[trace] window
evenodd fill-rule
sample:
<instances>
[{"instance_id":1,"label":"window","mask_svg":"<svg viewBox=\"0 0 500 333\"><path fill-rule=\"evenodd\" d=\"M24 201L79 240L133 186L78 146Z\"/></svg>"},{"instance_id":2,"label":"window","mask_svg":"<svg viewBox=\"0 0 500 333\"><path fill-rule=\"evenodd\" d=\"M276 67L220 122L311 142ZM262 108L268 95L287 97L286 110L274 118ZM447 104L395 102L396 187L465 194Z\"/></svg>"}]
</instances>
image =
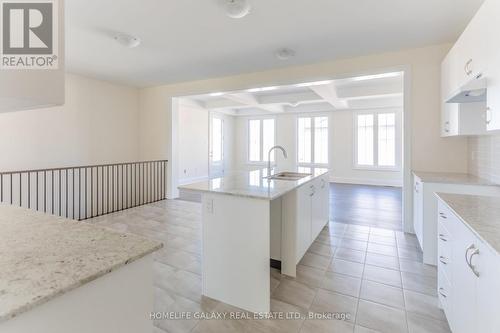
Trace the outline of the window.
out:
<instances>
[{"instance_id":1,"label":"window","mask_svg":"<svg viewBox=\"0 0 500 333\"><path fill-rule=\"evenodd\" d=\"M267 162L267 156L269 149L275 145L275 119L253 119L249 120L248 125L248 160L251 162ZM274 154L271 154L271 161L274 161Z\"/></svg>"},{"instance_id":2,"label":"window","mask_svg":"<svg viewBox=\"0 0 500 333\"><path fill-rule=\"evenodd\" d=\"M368 114L356 114L356 164L358 167L383 168L391 169L396 167L396 113L372 113Z\"/></svg>"},{"instance_id":3,"label":"window","mask_svg":"<svg viewBox=\"0 0 500 333\"><path fill-rule=\"evenodd\" d=\"M297 125L297 134L298 164L328 164L328 117L299 117Z\"/></svg>"}]
</instances>

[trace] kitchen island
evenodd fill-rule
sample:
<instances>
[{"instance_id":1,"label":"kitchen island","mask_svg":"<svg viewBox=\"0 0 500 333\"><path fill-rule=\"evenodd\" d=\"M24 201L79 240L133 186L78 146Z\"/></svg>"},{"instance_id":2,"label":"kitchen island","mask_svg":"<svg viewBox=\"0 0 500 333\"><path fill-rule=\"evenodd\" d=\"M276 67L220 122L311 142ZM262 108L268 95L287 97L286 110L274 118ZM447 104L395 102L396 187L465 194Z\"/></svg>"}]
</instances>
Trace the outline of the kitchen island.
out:
<instances>
[{"instance_id":1,"label":"kitchen island","mask_svg":"<svg viewBox=\"0 0 500 333\"><path fill-rule=\"evenodd\" d=\"M151 332L153 328L149 315L153 308L152 253L162 247L161 243L145 239L134 235L119 233L87 223L75 221L13 206L0 205L0 332L5 333L35 332L39 333L130 332Z\"/></svg>"},{"instance_id":2,"label":"kitchen island","mask_svg":"<svg viewBox=\"0 0 500 333\"><path fill-rule=\"evenodd\" d=\"M282 274L296 277L296 266L314 240L329 220L329 200L328 169L319 169L297 168L299 174L287 173L267 179L267 169L233 173L225 176L178 187L184 191L191 191L202 194L202 227L203 231L202 260L202 294L207 296L252 312L270 312L270 261L281 264ZM273 171L272 174L281 174Z\"/></svg>"}]
</instances>

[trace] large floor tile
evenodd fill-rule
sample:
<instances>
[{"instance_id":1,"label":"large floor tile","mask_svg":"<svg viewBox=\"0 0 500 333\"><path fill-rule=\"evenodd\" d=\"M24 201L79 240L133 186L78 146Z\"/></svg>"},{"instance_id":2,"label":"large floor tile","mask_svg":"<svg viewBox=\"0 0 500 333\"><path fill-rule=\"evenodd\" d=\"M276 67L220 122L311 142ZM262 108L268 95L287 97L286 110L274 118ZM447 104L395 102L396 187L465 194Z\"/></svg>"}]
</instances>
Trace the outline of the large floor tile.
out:
<instances>
[{"instance_id":1,"label":"large floor tile","mask_svg":"<svg viewBox=\"0 0 500 333\"><path fill-rule=\"evenodd\" d=\"M409 331L411 333L451 333L448 323L445 321L436 320L423 316L413 313L408 312L407 316Z\"/></svg>"},{"instance_id":2,"label":"large floor tile","mask_svg":"<svg viewBox=\"0 0 500 333\"><path fill-rule=\"evenodd\" d=\"M305 254L299 263L299 264L325 270L327 269L330 263L330 257L320 255L313 253L305 253Z\"/></svg>"},{"instance_id":3,"label":"large floor tile","mask_svg":"<svg viewBox=\"0 0 500 333\"><path fill-rule=\"evenodd\" d=\"M324 320L318 319L306 319L299 333L352 333L354 328L353 324L349 322L341 320L337 320L333 319L333 320L328 319Z\"/></svg>"},{"instance_id":4,"label":"large floor tile","mask_svg":"<svg viewBox=\"0 0 500 333\"><path fill-rule=\"evenodd\" d=\"M301 283L287 279L283 279L272 295L272 297L283 302L305 309L308 309L311 305L316 294L316 289Z\"/></svg>"},{"instance_id":5,"label":"large floor tile","mask_svg":"<svg viewBox=\"0 0 500 333\"><path fill-rule=\"evenodd\" d=\"M398 257L393 256L389 256L375 253L372 253L368 252L366 256L366 264L395 270L399 270L399 261Z\"/></svg>"},{"instance_id":6,"label":"large floor tile","mask_svg":"<svg viewBox=\"0 0 500 333\"><path fill-rule=\"evenodd\" d=\"M327 272L320 288L351 296L358 297L361 283L361 279L346 275L331 272Z\"/></svg>"},{"instance_id":7,"label":"large floor tile","mask_svg":"<svg viewBox=\"0 0 500 333\"><path fill-rule=\"evenodd\" d=\"M335 247L333 247L324 243L319 242L315 241L313 243L308 250L308 252L325 256L330 257L332 256L335 250Z\"/></svg>"},{"instance_id":8,"label":"large floor tile","mask_svg":"<svg viewBox=\"0 0 500 333\"><path fill-rule=\"evenodd\" d=\"M437 278L437 268L434 266L428 265L421 262L411 260L403 258L399 260L400 264L400 268L402 272L406 272L425 276L438 279Z\"/></svg>"},{"instance_id":9,"label":"large floor tile","mask_svg":"<svg viewBox=\"0 0 500 333\"><path fill-rule=\"evenodd\" d=\"M343 238L339 246L340 248L344 248L356 250L365 252L367 247L367 242L365 241L356 240L347 238Z\"/></svg>"},{"instance_id":10,"label":"large floor tile","mask_svg":"<svg viewBox=\"0 0 500 333\"><path fill-rule=\"evenodd\" d=\"M316 268L308 266L302 265L297 265L296 273L296 277L294 278L289 277L285 277L285 279L295 280L296 281L304 284L314 288L320 287L325 277L326 271Z\"/></svg>"},{"instance_id":11,"label":"large floor tile","mask_svg":"<svg viewBox=\"0 0 500 333\"><path fill-rule=\"evenodd\" d=\"M361 251L354 250L342 248L338 248L334 254L334 258L350 261L361 263L364 263L366 254L365 252Z\"/></svg>"},{"instance_id":12,"label":"large floor tile","mask_svg":"<svg viewBox=\"0 0 500 333\"><path fill-rule=\"evenodd\" d=\"M439 302L437 297L406 290L404 292L405 297L406 311L415 313L436 319L440 320L445 321L446 319L445 315L442 309L438 307Z\"/></svg>"},{"instance_id":13,"label":"large floor tile","mask_svg":"<svg viewBox=\"0 0 500 333\"><path fill-rule=\"evenodd\" d=\"M431 295L437 296L437 278L414 274L413 273L401 272L402 278L403 288L405 289L414 291L426 294Z\"/></svg>"},{"instance_id":14,"label":"large floor tile","mask_svg":"<svg viewBox=\"0 0 500 333\"><path fill-rule=\"evenodd\" d=\"M348 321L354 322L356 314L357 298L332 292L327 290L319 289L313 302L310 308L310 311L318 313L323 313L327 312L334 313L345 314Z\"/></svg>"},{"instance_id":15,"label":"large floor tile","mask_svg":"<svg viewBox=\"0 0 500 333\"><path fill-rule=\"evenodd\" d=\"M363 280L361 288L360 297L362 299L374 302L393 307L404 309L405 305L403 293L402 289L379 283L367 280Z\"/></svg>"},{"instance_id":16,"label":"large floor tile","mask_svg":"<svg viewBox=\"0 0 500 333\"><path fill-rule=\"evenodd\" d=\"M366 264L364 270L363 279L369 280L397 287L402 289L401 277L399 271L389 269L375 266L373 266Z\"/></svg>"},{"instance_id":17,"label":"large floor tile","mask_svg":"<svg viewBox=\"0 0 500 333\"><path fill-rule=\"evenodd\" d=\"M364 265L360 263L349 261L334 258L331 263L328 269L328 271L347 275L359 278L361 278L363 273Z\"/></svg>"},{"instance_id":18,"label":"large floor tile","mask_svg":"<svg viewBox=\"0 0 500 333\"><path fill-rule=\"evenodd\" d=\"M369 243L367 249L368 252L373 253L384 255L397 257L398 256L398 252L396 247L394 246L385 245L373 243Z\"/></svg>"},{"instance_id":19,"label":"large floor tile","mask_svg":"<svg viewBox=\"0 0 500 333\"><path fill-rule=\"evenodd\" d=\"M304 320L302 318L294 319L278 319L278 313L301 313L306 316L305 310L287 303L271 298L271 313L275 313L275 317L267 318L251 318L249 321L249 326L254 327L258 330L263 332L284 333L294 333L299 332Z\"/></svg>"},{"instance_id":20,"label":"large floor tile","mask_svg":"<svg viewBox=\"0 0 500 333\"><path fill-rule=\"evenodd\" d=\"M360 300L359 303L356 323L362 326L380 331L381 332L392 332L396 333L400 332L402 333L407 331L406 315L404 310L398 309L375 303L362 300Z\"/></svg>"}]
</instances>

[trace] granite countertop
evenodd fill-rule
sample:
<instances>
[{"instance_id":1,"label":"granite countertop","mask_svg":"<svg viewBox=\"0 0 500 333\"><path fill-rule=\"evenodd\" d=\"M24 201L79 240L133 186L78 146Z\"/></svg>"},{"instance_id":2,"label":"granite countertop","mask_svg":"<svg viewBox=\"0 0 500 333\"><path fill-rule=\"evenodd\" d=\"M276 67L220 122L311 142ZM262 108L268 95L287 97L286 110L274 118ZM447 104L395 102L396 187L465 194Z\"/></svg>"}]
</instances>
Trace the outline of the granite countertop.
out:
<instances>
[{"instance_id":1,"label":"granite countertop","mask_svg":"<svg viewBox=\"0 0 500 333\"><path fill-rule=\"evenodd\" d=\"M301 168L299 167L292 170L272 170L273 175L282 171L289 171L305 173L311 174L298 180L269 180L265 178L267 175L267 169L261 169L252 171L231 173L222 177L180 186L179 189L197 192L216 193L267 200L273 200L311 181L316 178L329 172L327 168Z\"/></svg>"},{"instance_id":2,"label":"granite countertop","mask_svg":"<svg viewBox=\"0 0 500 333\"><path fill-rule=\"evenodd\" d=\"M120 233L86 223L49 215L27 209L0 204L0 322L14 317L71 290L83 285L161 248L161 243L145 239L135 235Z\"/></svg>"},{"instance_id":3,"label":"granite countertop","mask_svg":"<svg viewBox=\"0 0 500 333\"><path fill-rule=\"evenodd\" d=\"M497 186L499 185L487 180L470 174L462 173L435 172L429 172L413 171L413 174L421 179L422 182L427 183L444 183L453 184L474 185Z\"/></svg>"},{"instance_id":4,"label":"granite countertop","mask_svg":"<svg viewBox=\"0 0 500 333\"><path fill-rule=\"evenodd\" d=\"M493 249L498 254L500 254L500 197L495 197L471 195L452 194L442 193L435 194L444 201L448 206L473 232Z\"/></svg>"}]
</instances>

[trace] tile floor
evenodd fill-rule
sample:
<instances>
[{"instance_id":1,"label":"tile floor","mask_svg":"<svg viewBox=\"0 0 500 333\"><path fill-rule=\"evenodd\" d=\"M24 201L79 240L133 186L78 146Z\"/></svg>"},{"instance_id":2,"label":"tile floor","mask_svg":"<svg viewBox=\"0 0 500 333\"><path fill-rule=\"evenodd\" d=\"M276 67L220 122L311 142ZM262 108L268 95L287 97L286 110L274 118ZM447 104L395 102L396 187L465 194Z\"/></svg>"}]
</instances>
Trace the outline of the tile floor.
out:
<instances>
[{"instance_id":1,"label":"tile floor","mask_svg":"<svg viewBox=\"0 0 500 333\"><path fill-rule=\"evenodd\" d=\"M349 314L347 320L298 319L294 320L261 320L247 319L205 320L189 319L155 321L154 333L177 332L300 332L304 333L339 332L387 332L434 333L450 332L443 313L437 306L436 287L436 269L421 263L421 253L417 247L416 237L398 231L358 225L330 222L320 234L298 266L296 279L283 276L276 269L271 271L272 311L307 313L339 312ZM163 241L166 247L155 254L155 312L228 312L237 310L229 305L201 296L201 207L199 203L175 200L167 200L94 219L89 221L115 230L131 232Z\"/></svg>"}]
</instances>

